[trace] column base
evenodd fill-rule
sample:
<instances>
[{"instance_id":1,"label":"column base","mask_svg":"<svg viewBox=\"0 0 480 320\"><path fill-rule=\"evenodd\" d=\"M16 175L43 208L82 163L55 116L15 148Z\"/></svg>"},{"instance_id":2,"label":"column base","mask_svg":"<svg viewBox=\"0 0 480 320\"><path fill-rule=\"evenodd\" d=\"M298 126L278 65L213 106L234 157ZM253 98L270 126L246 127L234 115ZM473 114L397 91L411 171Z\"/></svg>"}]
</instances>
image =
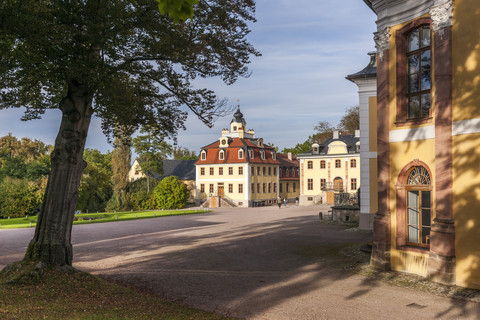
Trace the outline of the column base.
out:
<instances>
[{"instance_id":1,"label":"column base","mask_svg":"<svg viewBox=\"0 0 480 320\"><path fill-rule=\"evenodd\" d=\"M372 253L370 262L370 266L375 269L387 271L386 270L391 270L390 249L391 245L390 234L391 221L389 212L377 212L375 215L373 225L373 240Z\"/></svg>"}]
</instances>

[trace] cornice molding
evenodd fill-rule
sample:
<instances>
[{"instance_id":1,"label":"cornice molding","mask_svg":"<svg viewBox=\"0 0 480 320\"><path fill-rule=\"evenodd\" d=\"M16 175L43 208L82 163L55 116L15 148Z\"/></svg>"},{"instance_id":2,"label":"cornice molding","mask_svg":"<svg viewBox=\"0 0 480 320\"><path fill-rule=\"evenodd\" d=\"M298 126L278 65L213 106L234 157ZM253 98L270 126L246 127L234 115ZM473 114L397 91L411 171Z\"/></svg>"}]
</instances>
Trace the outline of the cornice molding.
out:
<instances>
[{"instance_id":1,"label":"cornice molding","mask_svg":"<svg viewBox=\"0 0 480 320\"><path fill-rule=\"evenodd\" d=\"M412 20L430 12L431 7L434 5L434 0L371 0L374 10L377 14L377 31L384 30L384 28L389 27Z\"/></svg>"},{"instance_id":2,"label":"cornice molding","mask_svg":"<svg viewBox=\"0 0 480 320\"><path fill-rule=\"evenodd\" d=\"M445 27L451 26L453 23L453 0L434 0L434 3L430 10L431 19L432 19L433 30L436 31L441 29Z\"/></svg>"}]
</instances>

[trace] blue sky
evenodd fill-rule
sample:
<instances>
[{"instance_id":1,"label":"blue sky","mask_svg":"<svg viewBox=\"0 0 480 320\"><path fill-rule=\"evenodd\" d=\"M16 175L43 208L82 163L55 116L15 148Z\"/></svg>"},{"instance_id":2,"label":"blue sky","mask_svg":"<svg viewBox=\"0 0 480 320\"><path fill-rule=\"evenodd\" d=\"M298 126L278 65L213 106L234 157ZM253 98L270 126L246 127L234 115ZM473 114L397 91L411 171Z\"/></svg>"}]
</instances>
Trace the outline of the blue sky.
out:
<instances>
[{"instance_id":1,"label":"blue sky","mask_svg":"<svg viewBox=\"0 0 480 320\"><path fill-rule=\"evenodd\" d=\"M282 149L303 141L314 132L312 127L320 121L326 120L336 125L346 109L359 103L356 85L345 79L346 75L359 71L370 62L366 52L374 50L373 33L376 29L374 13L360 0L257 0L257 23L251 25L249 40L262 53L261 57L253 58L249 67L253 74L248 78L241 78L233 85L227 86L219 79L201 80L198 84L215 90L218 96L227 98L229 105L235 106L238 98L248 129L254 129L257 137L261 137ZM25 122L20 121L23 111L16 109L0 110L0 137L10 132L17 137L31 137L53 145L60 124L61 112L57 110L48 111L42 119ZM208 128L191 114L186 122L187 130L178 132L178 145L198 152L200 148L220 138L222 128L229 126L232 115L218 119L213 128ZM86 147L106 151L112 149L100 129L100 120L93 118L90 128Z\"/></svg>"}]
</instances>

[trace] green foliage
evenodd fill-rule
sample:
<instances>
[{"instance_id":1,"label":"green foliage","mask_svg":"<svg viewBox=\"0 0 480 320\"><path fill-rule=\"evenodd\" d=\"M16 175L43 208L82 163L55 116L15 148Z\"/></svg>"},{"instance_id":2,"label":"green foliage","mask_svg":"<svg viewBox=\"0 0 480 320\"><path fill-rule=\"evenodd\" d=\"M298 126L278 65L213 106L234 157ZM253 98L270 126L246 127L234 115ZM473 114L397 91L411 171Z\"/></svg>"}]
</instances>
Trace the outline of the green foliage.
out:
<instances>
[{"instance_id":1,"label":"green foliage","mask_svg":"<svg viewBox=\"0 0 480 320\"><path fill-rule=\"evenodd\" d=\"M249 76L248 64L252 55L260 55L246 39L249 30L248 23L254 21L255 4L253 0L236 1L214 0L199 0L193 17L182 23L176 23L160 13L158 9L182 17L197 0L161 0L157 3L151 0L123 1L118 0L98 1L9 0L0 2L0 93L0 108L25 107L25 120L40 118L45 110L59 108L62 100L74 88L85 88L89 95L85 104L92 102L95 115L101 119L103 132L112 137L117 125L126 126L131 134L146 125L167 136L174 137L178 129L183 128L188 109L207 125L212 126L213 120L221 114L227 102L218 98L212 90L193 87L194 78L221 77L226 84L232 84L240 76Z\"/></svg>"},{"instance_id":2,"label":"green foliage","mask_svg":"<svg viewBox=\"0 0 480 320\"><path fill-rule=\"evenodd\" d=\"M310 135L309 139L302 143L300 143L296 144L293 148L284 148L281 152L282 154L286 154L289 152L290 152L294 155L298 155L298 154L306 152L310 150L312 142L311 141L312 137Z\"/></svg>"},{"instance_id":3,"label":"green foliage","mask_svg":"<svg viewBox=\"0 0 480 320\"><path fill-rule=\"evenodd\" d=\"M346 109L345 113L340 122L338 127L340 131L350 134L354 134L355 130L359 130L359 106L357 105Z\"/></svg>"},{"instance_id":4,"label":"green foliage","mask_svg":"<svg viewBox=\"0 0 480 320\"><path fill-rule=\"evenodd\" d=\"M103 154L99 151L95 149L86 149L84 152L84 160L88 163L82 175L79 190L79 196L77 205L77 209L84 212L88 210L90 212L98 211L101 212L105 210L107 202L113 195L111 180L112 176L111 161L112 157L112 153Z\"/></svg>"},{"instance_id":5,"label":"green foliage","mask_svg":"<svg viewBox=\"0 0 480 320\"><path fill-rule=\"evenodd\" d=\"M111 159L111 163L112 173L111 180L114 196L115 194L115 201L110 203L110 208L113 210L128 210L128 202L125 198L126 192L128 185L128 175L131 163L131 147L132 141L130 136L126 134L127 129L123 128L121 129L117 129L117 135L114 142L114 148ZM116 207L112 207L114 203Z\"/></svg>"},{"instance_id":6,"label":"green foliage","mask_svg":"<svg viewBox=\"0 0 480 320\"><path fill-rule=\"evenodd\" d=\"M39 185L24 179L23 180L6 177L0 184L0 217L9 217L13 218L18 217L23 217L27 215L33 215L37 213L37 210L41 205L43 194L43 188Z\"/></svg>"},{"instance_id":7,"label":"green foliage","mask_svg":"<svg viewBox=\"0 0 480 320\"><path fill-rule=\"evenodd\" d=\"M189 198L190 193L187 186L183 183L175 176L171 176L163 179L158 186L154 189L153 193L153 197L154 201L156 207L162 209L176 209L184 207L187 202Z\"/></svg>"},{"instance_id":8,"label":"green foliage","mask_svg":"<svg viewBox=\"0 0 480 320\"><path fill-rule=\"evenodd\" d=\"M189 149L176 146L174 146L173 149L172 154L173 152L173 158L176 160L196 160L198 159L198 155L193 151L189 150Z\"/></svg>"},{"instance_id":9,"label":"green foliage","mask_svg":"<svg viewBox=\"0 0 480 320\"><path fill-rule=\"evenodd\" d=\"M161 14L167 14L177 22L180 20L184 21L188 19L193 17L193 6L197 4L199 0L156 0L158 3L158 7Z\"/></svg>"},{"instance_id":10,"label":"green foliage","mask_svg":"<svg viewBox=\"0 0 480 320\"><path fill-rule=\"evenodd\" d=\"M163 159L167 158L167 156L172 154L172 146L165 142L163 134L156 133L147 129L143 129L139 132L145 135L140 135L133 139L133 145L137 154L139 155L138 160L140 164L142 172L147 176L147 192L150 192L150 183L151 177L158 178L163 175Z\"/></svg>"}]
</instances>

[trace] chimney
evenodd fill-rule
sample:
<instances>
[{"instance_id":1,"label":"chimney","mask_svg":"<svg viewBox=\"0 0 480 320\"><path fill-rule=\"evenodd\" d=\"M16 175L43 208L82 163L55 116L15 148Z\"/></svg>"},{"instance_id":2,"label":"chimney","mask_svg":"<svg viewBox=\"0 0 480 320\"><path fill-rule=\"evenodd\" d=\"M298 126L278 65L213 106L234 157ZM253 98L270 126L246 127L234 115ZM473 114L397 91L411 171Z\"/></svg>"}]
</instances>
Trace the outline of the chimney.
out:
<instances>
[{"instance_id":1,"label":"chimney","mask_svg":"<svg viewBox=\"0 0 480 320\"><path fill-rule=\"evenodd\" d=\"M292 160L292 152L288 152L288 159L291 160Z\"/></svg>"},{"instance_id":2,"label":"chimney","mask_svg":"<svg viewBox=\"0 0 480 320\"><path fill-rule=\"evenodd\" d=\"M339 131L333 131L333 139L339 139Z\"/></svg>"},{"instance_id":3,"label":"chimney","mask_svg":"<svg viewBox=\"0 0 480 320\"><path fill-rule=\"evenodd\" d=\"M355 130L355 137L358 138L360 137L360 130Z\"/></svg>"}]
</instances>

